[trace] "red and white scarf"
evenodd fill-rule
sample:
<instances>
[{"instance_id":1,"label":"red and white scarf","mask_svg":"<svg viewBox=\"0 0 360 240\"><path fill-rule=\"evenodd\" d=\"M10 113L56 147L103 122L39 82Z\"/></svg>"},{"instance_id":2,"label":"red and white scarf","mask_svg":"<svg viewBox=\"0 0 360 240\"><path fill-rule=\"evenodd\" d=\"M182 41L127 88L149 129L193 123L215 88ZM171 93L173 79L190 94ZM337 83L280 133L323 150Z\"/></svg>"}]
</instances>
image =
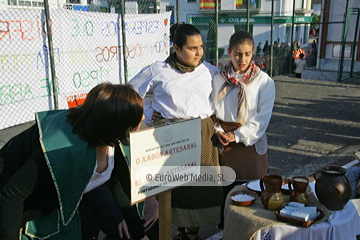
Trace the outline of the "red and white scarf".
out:
<instances>
[{"instance_id":1,"label":"red and white scarf","mask_svg":"<svg viewBox=\"0 0 360 240\"><path fill-rule=\"evenodd\" d=\"M232 88L237 87L238 89L238 102L237 106L238 120L242 125L246 125L247 113L247 103L246 97L244 93L244 85L247 85L253 82L256 78L261 70L255 64L251 59L250 66L246 72L242 77L242 79L238 78L233 66L231 59L221 71L221 73L224 77L226 81L224 83L221 87L218 94L217 99L217 104Z\"/></svg>"}]
</instances>

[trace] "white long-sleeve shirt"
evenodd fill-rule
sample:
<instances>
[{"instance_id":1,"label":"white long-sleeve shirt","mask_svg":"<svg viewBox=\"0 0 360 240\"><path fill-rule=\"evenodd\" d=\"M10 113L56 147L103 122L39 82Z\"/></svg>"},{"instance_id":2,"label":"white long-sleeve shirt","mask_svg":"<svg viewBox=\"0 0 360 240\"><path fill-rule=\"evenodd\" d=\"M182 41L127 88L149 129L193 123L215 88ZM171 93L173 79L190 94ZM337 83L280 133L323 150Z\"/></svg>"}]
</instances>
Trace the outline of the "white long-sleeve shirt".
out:
<instances>
[{"instance_id":1,"label":"white long-sleeve shirt","mask_svg":"<svg viewBox=\"0 0 360 240\"><path fill-rule=\"evenodd\" d=\"M204 61L202 64L195 68L194 72L185 73L181 74L179 70L173 68L164 61L158 61L144 68L132 79L129 82L144 100L144 106L145 124L152 127L152 115L154 110L160 112L163 117L168 119L181 118L189 118L198 117L205 118L211 116L214 111L213 103L210 98L212 90L212 79L218 71L216 67ZM150 94L152 99L144 98Z\"/></svg>"},{"instance_id":2,"label":"white long-sleeve shirt","mask_svg":"<svg viewBox=\"0 0 360 240\"><path fill-rule=\"evenodd\" d=\"M94 171L90 180L84 192L86 193L102 185L107 181L110 179L114 166L114 147L110 147L109 145L108 155L107 157L108 165L107 169L101 173L98 173L96 170L98 166L97 160L95 166Z\"/></svg>"},{"instance_id":3,"label":"white long-sleeve shirt","mask_svg":"<svg viewBox=\"0 0 360 240\"><path fill-rule=\"evenodd\" d=\"M247 115L246 124L240 127L236 130L234 132L236 143L242 142L247 146L255 145L257 153L261 155L266 153L267 149L267 141L265 132L268 126L270 120L275 99L275 85L273 80L265 73L261 71L258 75L256 79L247 85L244 83L244 93L247 100ZM218 74L214 77L213 84L213 91L212 98L215 106L216 116L219 120L230 122L238 122L237 104L238 100L238 88L236 87L232 88L227 95L222 98L218 103L216 103L219 90L225 81L224 77L220 74ZM215 127L216 130L225 131L220 127Z\"/></svg>"}]
</instances>

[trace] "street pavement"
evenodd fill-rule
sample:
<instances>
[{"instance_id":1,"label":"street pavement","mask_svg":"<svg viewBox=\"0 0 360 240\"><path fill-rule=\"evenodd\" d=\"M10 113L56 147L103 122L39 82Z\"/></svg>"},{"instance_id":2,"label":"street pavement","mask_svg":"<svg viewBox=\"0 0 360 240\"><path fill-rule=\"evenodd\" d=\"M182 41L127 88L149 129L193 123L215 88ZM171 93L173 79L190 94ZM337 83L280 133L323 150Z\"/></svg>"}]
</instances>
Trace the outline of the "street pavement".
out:
<instances>
[{"instance_id":1,"label":"street pavement","mask_svg":"<svg viewBox=\"0 0 360 240\"><path fill-rule=\"evenodd\" d=\"M341 83L337 83L318 80L308 80L290 77L291 76L278 76L274 77L276 88L276 99L271 120L267 132L269 148L269 157L270 173L280 174L284 177L294 176L296 174L307 176L324 166L330 165L360 150L360 78L353 78Z\"/></svg>"},{"instance_id":2,"label":"street pavement","mask_svg":"<svg viewBox=\"0 0 360 240\"><path fill-rule=\"evenodd\" d=\"M360 78L353 78L340 83L317 80L308 80L296 78L292 75L274 77L276 89L276 98L272 116L267 132L269 153L269 173L278 174L286 178L297 175L308 176L322 167L333 164L360 151ZM30 126L33 122L0 130L0 148L12 137ZM209 238L220 231L214 226L201 229L199 234L202 239L221 239L216 237Z\"/></svg>"}]
</instances>

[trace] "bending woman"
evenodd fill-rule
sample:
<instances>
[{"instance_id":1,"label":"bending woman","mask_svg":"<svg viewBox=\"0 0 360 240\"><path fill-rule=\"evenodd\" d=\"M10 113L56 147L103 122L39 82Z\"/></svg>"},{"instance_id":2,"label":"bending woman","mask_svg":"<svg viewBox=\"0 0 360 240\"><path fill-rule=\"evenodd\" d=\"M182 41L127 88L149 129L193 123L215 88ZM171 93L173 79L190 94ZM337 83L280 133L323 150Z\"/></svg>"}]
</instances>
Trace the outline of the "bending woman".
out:
<instances>
[{"instance_id":1,"label":"bending woman","mask_svg":"<svg viewBox=\"0 0 360 240\"><path fill-rule=\"evenodd\" d=\"M89 93L83 105L67 110L56 110L36 113L36 124L13 138L0 150L0 239L14 240L39 238L77 240L82 239L80 218L78 212L78 207L84 193L90 192L109 180L119 184L110 185L110 189L120 196L114 196L114 200L123 199L116 202L118 207L123 207L126 214L126 223L118 208L113 210L118 213L114 218L118 237L130 237L130 233L134 239L148 239L145 235L142 221L135 207L130 205L129 194L122 189L128 188L119 174L112 174L113 170L125 172L127 168L122 166L125 160L120 148L121 144L128 144L128 133L138 129L143 116L143 101L130 85L117 85L109 83L102 83L93 88Z\"/></svg>"},{"instance_id":2,"label":"bending woman","mask_svg":"<svg viewBox=\"0 0 360 240\"><path fill-rule=\"evenodd\" d=\"M143 69L129 82L144 100L145 122L148 126L153 126L186 119L201 117L201 135L202 139L201 160L201 166L219 166L217 148L213 146L210 139L214 133L213 126L213 122L210 117L213 113L214 109L210 97L212 90L212 78L218 72L217 68L202 60L204 52L202 38L199 31L193 26L189 24L177 24L172 26L170 30L171 34L170 38L174 45L174 52L164 61L158 61ZM218 217L222 200L222 189L219 187L181 187L172 191L172 214L173 224L178 226L178 233L175 239L179 239L198 238L197 233L200 226L209 225L216 225L219 221ZM148 93L152 93L152 100L144 98Z\"/></svg>"}]
</instances>

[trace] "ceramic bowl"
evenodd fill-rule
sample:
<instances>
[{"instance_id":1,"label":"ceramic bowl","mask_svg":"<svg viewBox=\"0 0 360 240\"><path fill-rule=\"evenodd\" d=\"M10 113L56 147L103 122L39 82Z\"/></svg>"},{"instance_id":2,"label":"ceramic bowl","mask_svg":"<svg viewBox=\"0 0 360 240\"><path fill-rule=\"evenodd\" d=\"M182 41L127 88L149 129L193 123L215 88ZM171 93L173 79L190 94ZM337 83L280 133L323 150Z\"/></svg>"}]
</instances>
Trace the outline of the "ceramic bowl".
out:
<instances>
[{"instance_id":1,"label":"ceramic bowl","mask_svg":"<svg viewBox=\"0 0 360 240\"><path fill-rule=\"evenodd\" d=\"M231 193L230 197L235 205L244 207L249 206L254 203L258 195L256 192L243 190L239 190L232 193Z\"/></svg>"}]
</instances>

